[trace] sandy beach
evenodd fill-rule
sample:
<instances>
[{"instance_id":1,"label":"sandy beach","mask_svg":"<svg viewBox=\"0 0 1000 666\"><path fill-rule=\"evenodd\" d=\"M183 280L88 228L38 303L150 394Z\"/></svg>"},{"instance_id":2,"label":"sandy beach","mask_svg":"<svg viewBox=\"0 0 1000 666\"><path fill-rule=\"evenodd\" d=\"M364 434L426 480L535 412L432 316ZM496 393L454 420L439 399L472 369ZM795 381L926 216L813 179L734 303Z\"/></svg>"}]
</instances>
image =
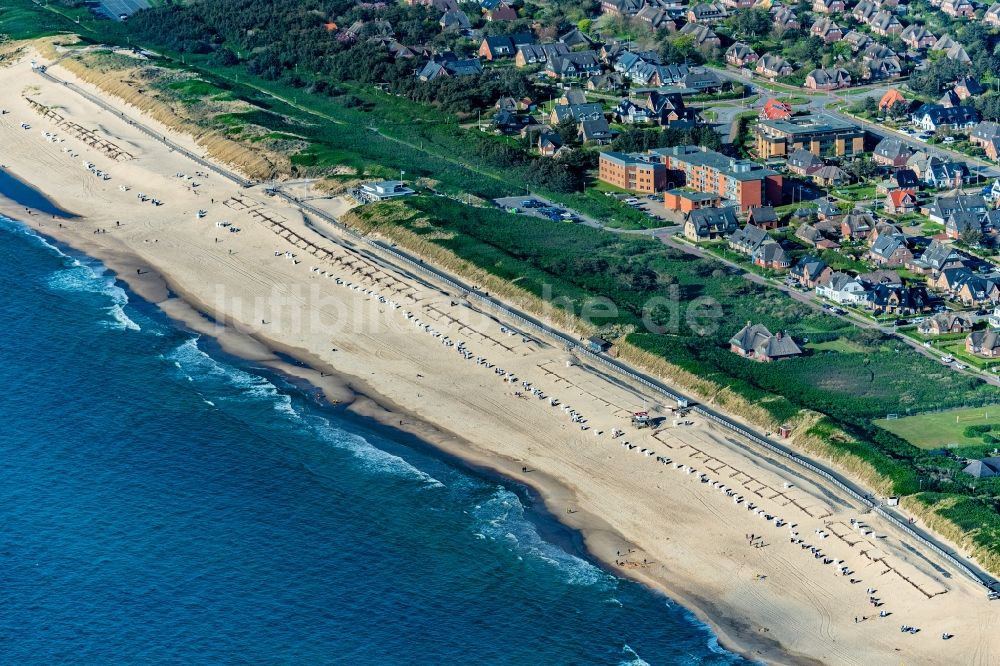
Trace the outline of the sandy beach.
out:
<instances>
[{"instance_id":1,"label":"sandy beach","mask_svg":"<svg viewBox=\"0 0 1000 666\"><path fill-rule=\"evenodd\" d=\"M442 288L425 276L394 266L326 223L304 220L301 210L257 187L246 189L178 153L66 87L32 73L28 56L0 72L0 109L0 165L79 217L63 221L4 201L0 211L105 262L137 293L191 328L218 337L227 350L312 382L332 401L351 402L353 410L414 434L447 452L533 487L554 515L583 534L588 550L609 568L662 590L715 629L724 647L775 664L992 664L1000 660L1000 619L982 589L937 556L914 547L896 529L815 478L693 416L676 426L665 401ZM646 408L666 419L655 428L639 430L630 425L630 413ZM194 140L142 118L176 144L202 155ZM101 93L55 64L51 73L97 95ZM313 202L336 215L345 209L339 201ZM122 108L129 117L141 118L136 109ZM901 624L920 629L902 633Z\"/></svg>"}]
</instances>

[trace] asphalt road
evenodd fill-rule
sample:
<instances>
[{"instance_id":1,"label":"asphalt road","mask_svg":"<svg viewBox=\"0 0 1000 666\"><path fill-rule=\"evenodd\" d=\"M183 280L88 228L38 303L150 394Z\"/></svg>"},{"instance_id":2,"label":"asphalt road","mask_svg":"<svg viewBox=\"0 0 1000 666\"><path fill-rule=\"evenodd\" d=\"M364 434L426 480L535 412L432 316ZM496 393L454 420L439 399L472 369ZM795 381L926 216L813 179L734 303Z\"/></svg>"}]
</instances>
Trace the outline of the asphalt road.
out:
<instances>
[{"instance_id":1,"label":"asphalt road","mask_svg":"<svg viewBox=\"0 0 1000 666\"><path fill-rule=\"evenodd\" d=\"M694 406L695 412L744 437L754 444L779 455L802 468L827 479L859 504L877 511L918 542L945 557L963 574L988 587L996 585L997 581L972 561L964 559L936 537L918 528L871 496L867 490L842 474L820 463L800 455L779 442L757 432L705 405L696 405L695 401L651 376L607 355L597 355L584 348L575 337L551 327L532 316L475 289L440 269L382 242L369 239L339 222L336 218L306 202L300 201L278 189L276 194L301 210L331 224L351 240L378 253L383 261L406 272L424 273L469 299L486 305L508 318L545 335L579 355L607 366L626 378L653 389L670 400L683 400ZM168 147L188 157L198 164L246 188L252 186L252 182L218 165L212 164L157 133L100 99L43 71L42 76L63 85L104 109L119 116ZM356 249L355 244L326 234L331 241Z\"/></svg>"}]
</instances>

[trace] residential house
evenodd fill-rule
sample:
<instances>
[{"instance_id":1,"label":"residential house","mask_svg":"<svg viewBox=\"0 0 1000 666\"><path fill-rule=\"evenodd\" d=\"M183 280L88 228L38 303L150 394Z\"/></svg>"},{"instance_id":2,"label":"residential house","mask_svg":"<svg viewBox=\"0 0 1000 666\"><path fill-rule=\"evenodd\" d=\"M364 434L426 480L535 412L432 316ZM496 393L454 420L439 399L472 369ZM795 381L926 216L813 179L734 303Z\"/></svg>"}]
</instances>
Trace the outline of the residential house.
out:
<instances>
[{"instance_id":1,"label":"residential house","mask_svg":"<svg viewBox=\"0 0 1000 666\"><path fill-rule=\"evenodd\" d=\"M773 206L759 206L750 208L747 218L748 224L764 229L777 229L780 223L776 212Z\"/></svg>"},{"instance_id":2,"label":"residential house","mask_svg":"<svg viewBox=\"0 0 1000 666\"><path fill-rule=\"evenodd\" d=\"M978 479L989 478L996 476L1000 473L1000 458L996 457L991 457L980 460L967 460L968 464L962 471Z\"/></svg>"},{"instance_id":3,"label":"residential house","mask_svg":"<svg viewBox=\"0 0 1000 666\"><path fill-rule=\"evenodd\" d=\"M909 103L899 91L894 88L890 88L883 96L880 100L878 107L881 113L887 113L894 105L901 104L907 107Z\"/></svg>"},{"instance_id":4,"label":"residential house","mask_svg":"<svg viewBox=\"0 0 1000 666\"><path fill-rule=\"evenodd\" d=\"M587 103L586 93L581 88L571 88L565 89L560 97L556 100L556 104L561 105L579 105Z\"/></svg>"},{"instance_id":5,"label":"residential house","mask_svg":"<svg viewBox=\"0 0 1000 666\"><path fill-rule=\"evenodd\" d=\"M963 45L959 43L955 43L944 52L947 58L966 64L971 63L971 58L968 54Z\"/></svg>"},{"instance_id":6,"label":"residential house","mask_svg":"<svg viewBox=\"0 0 1000 666\"><path fill-rule=\"evenodd\" d=\"M967 307L980 307L986 305L995 305L1000 298L1000 287L992 280L982 277L969 274L962 279L954 293L954 298Z\"/></svg>"},{"instance_id":7,"label":"residential house","mask_svg":"<svg viewBox=\"0 0 1000 666\"><path fill-rule=\"evenodd\" d=\"M857 278L871 287L878 285L899 286L903 286L903 280L896 271L883 268L864 273L858 275Z\"/></svg>"},{"instance_id":8,"label":"residential house","mask_svg":"<svg viewBox=\"0 0 1000 666\"><path fill-rule=\"evenodd\" d=\"M439 20L439 24L442 30L446 32L459 32L471 29L471 23L467 15L460 10L455 9L444 13Z\"/></svg>"},{"instance_id":9,"label":"residential house","mask_svg":"<svg viewBox=\"0 0 1000 666\"><path fill-rule=\"evenodd\" d=\"M823 14L839 14L844 12L846 7L844 0L814 0L812 7L812 12Z\"/></svg>"},{"instance_id":10,"label":"residential house","mask_svg":"<svg viewBox=\"0 0 1000 666\"><path fill-rule=\"evenodd\" d=\"M851 78L850 73L845 69L837 67L833 68L826 68L814 69L806 75L804 87L815 90L832 90L849 87L851 83Z\"/></svg>"},{"instance_id":11,"label":"residential house","mask_svg":"<svg viewBox=\"0 0 1000 666\"><path fill-rule=\"evenodd\" d=\"M876 265L884 267L900 267L913 260L913 254L907 246L905 236L892 234L881 234L867 253L867 259Z\"/></svg>"},{"instance_id":12,"label":"residential house","mask_svg":"<svg viewBox=\"0 0 1000 666\"><path fill-rule=\"evenodd\" d=\"M965 346L967 352L980 356L988 358L997 358L1000 354L1000 332L989 329L973 331L966 337Z\"/></svg>"},{"instance_id":13,"label":"residential house","mask_svg":"<svg viewBox=\"0 0 1000 666\"><path fill-rule=\"evenodd\" d=\"M984 14L983 20L986 24L995 27L1000 27L1000 2L991 4Z\"/></svg>"},{"instance_id":14,"label":"residential house","mask_svg":"<svg viewBox=\"0 0 1000 666\"><path fill-rule=\"evenodd\" d=\"M612 117L618 122L624 124L645 124L651 122L652 118L649 109L636 103L629 99L622 99L612 112Z\"/></svg>"},{"instance_id":15,"label":"residential house","mask_svg":"<svg viewBox=\"0 0 1000 666\"><path fill-rule=\"evenodd\" d=\"M878 184L877 189L877 193L886 194L894 190L903 189L911 189L915 191L921 187L922 183L913 170L908 168L900 168L888 176L885 180Z\"/></svg>"},{"instance_id":16,"label":"residential house","mask_svg":"<svg viewBox=\"0 0 1000 666\"><path fill-rule=\"evenodd\" d=\"M769 362L798 356L803 353L791 337L781 333L773 334L762 324L753 325L749 322L729 341L731 351L738 354L742 357L762 362Z\"/></svg>"},{"instance_id":17,"label":"residential house","mask_svg":"<svg viewBox=\"0 0 1000 666\"><path fill-rule=\"evenodd\" d=\"M849 44L853 53L857 53L873 43L873 40L865 33L855 30L850 30L844 37L843 41Z\"/></svg>"},{"instance_id":18,"label":"residential house","mask_svg":"<svg viewBox=\"0 0 1000 666\"><path fill-rule=\"evenodd\" d=\"M421 81L431 81L439 78L469 76L477 75L482 73L482 65L480 59L458 59L453 52L445 52L440 54L433 55L424 66L418 71L417 76Z\"/></svg>"},{"instance_id":19,"label":"residential house","mask_svg":"<svg viewBox=\"0 0 1000 666\"><path fill-rule=\"evenodd\" d=\"M969 178L969 173L968 168L964 162L952 162L935 162L928 168L924 175L924 182L931 187L939 189L950 188L960 188Z\"/></svg>"},{"instance_id":20,"label":"residential house","mask_svg":"<svg viewBox=\"0 0 1000 666\"><path fill-rule=\"evenodd\" d=\"M758 60L758 56L749 45L741 42L736 42L730 48L726 50L725 56L727 63L737 67L746 67L753 64Z\"/></svg>"},{"instance_id":21,"label":"residential house","mask_svg":"<svg viewBox=\"0 0 1000 666\"><path fill-rule=\"evenodd\" d=\"M923 104L911 116L912 123L927 131L935 131L939 129L961 129L973 127L980 119L979 113L975 108L967 106L959 106L948 108L938 104Z\"/></svg>"},{"instance_id":22,"label":"residential house","mask_svg":"<svg viewBox=\"0 0 1000 666\"><path fill-rule=\"evenodd\" d=\"M595 51L589 50L576 52L571 52L550 57L546 64L545 72L550 78L563 79L573 79L592 76L600 73L602 68Z\"/></svg>"},{"instance_id":23,"label":"residential house","mask_svg":"<svg viewBox=\"0 0 1000 666\"><path fill-rule=\"evenodd\" d=\"M684 236L688 239L695 242L718 239L729 236L739 228L735 212L732 206L718 208L699 208L688 213L684 225Z\"/></svg>"},{"instance_id":24,"label":"residential house","mask_svg":"<svg viewBox=\"0 0 1000 666\"><path fill-rule=\"evenodd\" d=\"M602 118L593 120L584 120L579 123L578 134L582 143L598 144L602 145L610 143L614 138L615 134L611 129L606 119Z\"/></svg>"},{"instance_id":25,"label":"residential house","mask_svg":"<svg viewBox=\"0 0 1000 666\"><path fill-rule=\"evenodd\" d=\"M617 16L635 16L642 8L645 4L645 0L602 0L601 7L602 13Z\"/></svg>"},{"instance_id":26,"label":"residential house","mask_svg":"<svg viewBox=\"0 0 1000 666\"><path fill-rule=\"evenodd\" d=\"M751 255L751 262L755 265L759 267L771 270L787 270L791 265L791 257L781 246L777 241L771 240L758 247Z\"/></svg>"},{"instance_id":27,"label":"residential house","mask_svg":"<svg viewBox=\"0 0 1000 666\"><path fill-rule=\"evenodd\" d=\"M718 49L721 45L721 40L709 26L702 23L695 23L691 22L684 25L677 34L691 37L693 41L694 46L701 49Z\"/></svg>"},{"instance_id":28,"label":"residential house","mask_svg":"<svg viewBox=\"0 0 1000 666\"><path fill-rule=\"evenodd\" d=\"M864 282L856 277L839 271L832 272L826 282L818 284L815 288L817 295L842 305L853 305L865 303L868 298L868 287Z\"/></svg>"},{"instance_id":29,"label":"residential house","mask_svg":"<svg viewBox=\"0 0 1000 666\"><path fill-rule=\"evenodd\" d=\"M667 186L667 169L661 162L648 155L630 154L609 151L599 153L599 163L598 176L599 180L625 190L650 194L661 191Z\"/></svg>"},{"instance_id":30,"label":"residential house","mask_svg":"<svg viewBox=\"0 0 1000 666\"><path fill-rule=\"evenodd\" d=\"M969 135L970 143L980 146L984 151L989 159L996 160L1000 159L1000 123L989 121L979 122Z\"/></svg>"},{"instance_id":31,"label":"residential house","mask_svg":"<svg viewBox=\"0 0 1000 666\"><path fill-rule=\"evenodd\" d=\"M486 20L491 22L506 21L515 21L518 17L517 11L511 6L501 2L495 8L487 10L485 13Z\"/></svg>"},{"instance_id":32,"label":"residential house","mask_svg":"<svg viewBox=\"0 0 1000 666\"><path fill-rule=\"evenodd\" d=\"M801 176L809 176L825 166L823 160L807 150L803 148L798 148L786 159L786 168L791 172Z\"/></svg>"},{"instance_id":33,"label":"residential house","mask_svg":"<svg viewBox=\"0 0 1000 666\"><path fill-rule=\"evenodd\" d=\"M559 134L555 132L539 132L537 145L540 155L546 157L554 157L563 147L562 140Z\"/></svg>"},{"instance_id":34,"label":"residential house","mask_svg":"<svg viewBox=\"0 0 1000 666\"><path fill-rule=\"evenodd\" d=\"M720 2L707 2L691 6L687 14L687 20L691 23L713 23L721 21L727 17L727 11L724 5Z\"/></svg>"},{"instance_id":35,"label":"residential house","mask_svg":"<svg viewBox=\"0 0 1000 666\"><path fill-rule=\"evenodd\" d=\"M816 21L812 26L809 33L818 37L828 44L840 41L844 34L842 30L833 19L824 17Z\"/></svg>"},{"instance_id":36,"label":"residential house","mask_svg":"<svg viewBox=\"0 0 1000 666\"><path fill-rule=\"evenodd\" d=\"M831 165L827 165L814 170L810 175L814 182L825 187L844 185L849 183L851 178L848 174L838 167Z\"/></svg>"},{"instance_id":37,"label":"residential house","mask_svg":"<svg viewBox=\"0 0 1000 666\"><path fill-rule=\"evenodd\" d=\"M721 89L723 84L721 78L712 71L704 68L691 68L681 81L681 85L685 88L702 92L709 92Z\"/></svg>"},{"instance_id":38,"label":"residential house","mask_svg":"<svg viewBox=\"0 0 1000 666\"><path fill-rule=\"evenodd\" d=\"M900 40L911 49L916 50L933 47L938 39L922 25L914 23L904 28L900 34Z\"/></svg>"},{"instance_id":39,"label":"residential house","mask_svg":"<svg viewBox=\"0 0 1000 666\"><path fill-rule=\"evenodd\" d=\"M844 216L840 226L842 239L851 240L857 240L865 238L873 229L876 223L874 218L871 213L857 209Z\"/></svg>"},{"instance_id":40,"label":"residential house","mask_svg":"<svg viewBox=\"0 0 1000 666\"><path fill-rule=\"evenodd\" d=\"M941 224L945 224L948 218L957 212L971 212L983 215L987 210L987 205L983 196L979 194L969 195L958 193L939 196L926 208L925 213L931 221Z\"/></svg>"},{"instance_id":41,"label":"residential house","mask_svg":"<svg viewBox=\"0 0 1000 666\"><path fill-rule=\"evenodd\" d=\"M940 8L941 12L954 18L968 18L974 16L975 8L970 0L943 0Z\"/></svg>"},{"instance_id":42,"label":"residential house","mask_svg":"<svg viewBox=\"0 0 1000 666\"><path fill-rule=\"evenodd\" d=\"M650 29L655 31L662 30L673 32L677 31L677 21L674 12L667 8L651 4L646 4L634 17L635 21L648 25Z\"/></svg>"},{"instance_id":43,"label":"residential house","mask_svg":"<svg viewBox=\"0 0 1000 666\"><path fill-rule=\"evenodd\" d=\"M760 75L771 79L791 75L795 70L790 63L781 56L765 54L758 59L755 72Z\"/></svg>"},{"instance_id":44,"label":"residential house","mask_svg":"<svg viewBox=\"0 0 1000 666\"><path fill-rule=\"evenodd\" d=\"M812 247L822 250L832 249L836 249L841 246L831 239L830 235L821 230L815 225L807 223L803 223L798 228L795 234L796 238L806 245Z\"/></svg>"},{"instance_id":45,"label":"residential house","mask_svg":"<svg viewBox=\"0 0 1000 666\"><path fill-rule=\"evenodd\" d=\"M797 16L790 6L780 5L772 15L774 29L780 32L791 30L799 30L802 26Z\"/></svg>"},{"instance_id":46,"label":"residential house","mask_svg":"<svg viewBox=\"0 0 1000 666\"><path fill-rule=\"evenodd\" d=\"M868 24L873 33L880 36L887 37L900 34L903 29L903 25L894 14L886 10L881 10L869 19Z\"/></svg>"},{"instance_id":47,"label":"residential house","mask_svg":"<svg viewBox=\"0 0 1000 666\"><path fill-rule=\"evenodd\" d=\"M964 259L950 244L934 239L919 257L915 259L906 267L913 271L933 276L938 275L943 271L952 268L964 266Z\"/></svg>"},{"instance_id":48,"label":"residential house","mask_svg":"<svg viewBox=\"0 0 1000 666\"><path fill-rule=\"evenodd\" d=\"M515 65L518 67L524 67L532 65L547 63L552 57L569 54L569 47L565 44L561 42L544 44L522 44L517 46L515 58Z\"/></svg>"},{"instance_id":49,"label":"residential house","mask_svg":"<svg viewBox=\"0 0 1000 666\"><path fill-rule=\"evenodd\" d=\"M851 16L860 23L868 24L870 20L879 10L878 4L872 0L862 0L852 9Z\"/></svg>"},{"instance_id":50,"label":"residential house","mask_svg":"<svg viewBox=\"0 0 1000 666\"><path fill-rule=\"evenodd\" d=\"M902 75L902 65L900 59L895 55L885 58L865 58L862 62L862 78L867 81L876 81L893 79Z\"/></svg>"},{"instance_id":51,"label":"residential house","mask_svg":"<svg viewBox=\"0 0 1000 666\"><path fill-rule=\"evenodd\" d=\"M935 336L950 334L967 333L971 331L973 323L965 314L948 312L937 314L921 322L918 326L918 332L924 335Z\"/></svg>"},{"instance_id":52,"label":"residential house","mask_svg":"<svg viewBox=\"0 0 1000 666\"><path fill-rule=\"evenodd\" d=\"M827 282L833 273L831 267L821 260L805 254L790 270L789 275L792 280L800 286L809 289L815 289L819 284Z\"/></svg>"},{"instance_id":53,"label":"residential house","mask_svg":"<svg viewBox=\"0 0 1000 666\"><path fill-rule=\"evenodd\" d=\"M626 86L623 77L618 72L607 72L602 74L590 77L587 81L586 87L588 90L600 92L616 92L621 90Z\"/></svg>"},{"instance_id":54,"label":"residential house","mask_svg":"<svg viewBox=\"0 0 1000 666\"><path fill-rule=\"evenodd\" d=\"M586 49L591 49L594 45L594 41L580 30L577 26L570 29L565 33L559 36L558 40L568 46L571 50L579 48Z\"/></svg>"},{"instance_id":55,"label":"residential house","mask_svg":"<svg viewBox=\"0 0 1000 666\"><path fill-rule=\"evenodd\" d=\"M658 91L651 91L646 96L644 106L648 111L650 119L663 127L693 125L697 123L697 110L686 108L682 96L676 93L662 93Z\"/></svg>"},{"instance_id":56,"label":"residential house","mask_svg":"<svg viewBox=\"0 0 1000 666\"><path fill-rule=\"evenodd\" d=\"M921 286L902 286L876 285L871 290L866 305L877 314L900 315L907 315L927 312L931 309L929 297L925 288Z\"/></svg>"},{"instance_id":57,"label":"residential house","mask_svg":"<svg viewBox=\"0 0 1000 666\"><path fill-rule=\"evenodd\" d=\"M980 96L986 92L985 88L974 77L968 76L960 78L952 88L960 100L964 101L970 98Z\"/></svg>"},{"instance_id":58,"label":"residential house","mask_svg":"<svg viewBox=\"0 0 1000 666\"><path fill-rule=\"evenodd\" d=\"M882 235L902 235L900 228L893 224L882 221L877 221L872 230L866 235L866 242L870 248Z\"/></svg>"},{"instance_id":59,"label":"residential house","mask_svg":"<svg viewBox=\"0 0 1000 666\"><path fill-rule=\"evenodd\" d=\"M775 98L770 98L765 103L760 112L760 118L771 120L786 120L791 118L793 114L792 106L788 103Z\"/></svg>"},{"instance_id":60,"label":"residential house","mask_svg":"<svg viewBox=\"0 0 1000 666\"><path fill-rule=\"evenodd\" d=\"M554 107L550 115L549 121L554 125L567 120L573 120L577 122L581 122L587 120L596 120L604 118L603 106L599 103L585 103L587 104L564 105L558 105Z\"/></svg>"},{"instance_id":61,"label":"residential house","mask_svg":"<svg viewBox=\"0 0 1000 666\"><path fill-rule=\"evenodd\" d=\"M501 58L514 57L517 52L517 46L524 44L533 44L535 40L531 33L523 32L525 33L515 33L508 35L500 35L488 36L483 39L480 45L479 52L479 56L489 61Z\"/></svg>"},{"instance_id":62,"label":"residential house","mask_svg":"<svg viewBox=\"0 0 1000 666\"><path fill-rule=\"evenodd\" d=\"M884 202L884 210L887 214L894 215L899 215L913 213L918 209L918 199L915 191L911 189L896 189L888 193Z\"/></svg>"},{"instance_id":63,"label":"residential house","mask_svg":"<svg viewBox=\"0 0 1000 666\"><path fill-rule=\"evenodd\" d=\"M901 167L905 165L912 152L901 140L889 137L884 139L877 144L872 154L872 161L878 164L891 167Z\"/></svg>"},{"instance_id":64,"label":"residential house","mask_svg":"<svg viewBox=\"0 0 1000 666\"><path fill-rule=\"evenodd\" d=\"M769 237L767 230L749 224L742 229L739 229L731 234L728 238L728 247L733 250L741 254L750 255L756 251L760 246L766 243L775 241Z\"/></svg>"},{"instance_id":65,"label":"residential house","mask_svg":"<svg viewBox=\"0 0 1000 666\"><path fill-rule=\"evenodd\" d=\"M906 163L906 167L914 172L922 182L924 177L929 171L932 166L941 162L940 159L925 151L917 151L908 158Z\"/></svg>"}]
</instances>

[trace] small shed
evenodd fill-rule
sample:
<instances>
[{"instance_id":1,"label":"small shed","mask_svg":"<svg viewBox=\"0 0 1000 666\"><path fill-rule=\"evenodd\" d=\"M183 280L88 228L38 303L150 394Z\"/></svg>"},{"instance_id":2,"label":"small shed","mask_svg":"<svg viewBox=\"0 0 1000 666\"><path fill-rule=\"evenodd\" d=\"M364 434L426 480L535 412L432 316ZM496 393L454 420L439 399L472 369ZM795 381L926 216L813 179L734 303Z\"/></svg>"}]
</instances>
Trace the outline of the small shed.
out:
<instances>
[{"instance_id":1,"label":"small shed","mask_svg":"<svg viewBox=\"0 0 1000 666\"><path fill-rule=\"evenodd\" d=\"M597 353L602 353L607 351L612 346L610 342L598 336L592 336L587 339L587 346L590 351Z\"/></svg>"},{"instance_id":2,"label":"small shed","mask_svg":"<svg viewBox=\"0 0 1000 666\"><path fill-rule=\"evenodd\" d=\"M778 432L779 436L784 439L789 437L793 427L789 424L784 424L779 427Z\"/></svg>"}]
</instances>

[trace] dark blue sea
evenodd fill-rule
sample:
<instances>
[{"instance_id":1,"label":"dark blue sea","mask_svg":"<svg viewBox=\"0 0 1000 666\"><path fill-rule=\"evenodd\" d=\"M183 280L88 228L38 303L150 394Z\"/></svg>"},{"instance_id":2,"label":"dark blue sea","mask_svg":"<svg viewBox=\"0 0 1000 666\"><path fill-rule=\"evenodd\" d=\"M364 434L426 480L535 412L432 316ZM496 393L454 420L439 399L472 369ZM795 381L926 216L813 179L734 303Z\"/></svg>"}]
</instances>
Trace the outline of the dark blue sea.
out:
<instances>
[{"instance_id":1,"label":"dark blue sea","mask_svg":"<svg viewBox=\"0 0 1000 666\"><path fill-rule=\"evenodd\" d=\"M711 632L684 609L658 594L614 577L587 561L572 535L544 514L524 489L463 467L415 442L317 402L308 391L218 350L212 341L176 327L151 306L129 295L101 264L45 241L21 225L0 218L0 416L0 664L608 664L747 664L719 648Z\"/></svg>"}]
</instances>

